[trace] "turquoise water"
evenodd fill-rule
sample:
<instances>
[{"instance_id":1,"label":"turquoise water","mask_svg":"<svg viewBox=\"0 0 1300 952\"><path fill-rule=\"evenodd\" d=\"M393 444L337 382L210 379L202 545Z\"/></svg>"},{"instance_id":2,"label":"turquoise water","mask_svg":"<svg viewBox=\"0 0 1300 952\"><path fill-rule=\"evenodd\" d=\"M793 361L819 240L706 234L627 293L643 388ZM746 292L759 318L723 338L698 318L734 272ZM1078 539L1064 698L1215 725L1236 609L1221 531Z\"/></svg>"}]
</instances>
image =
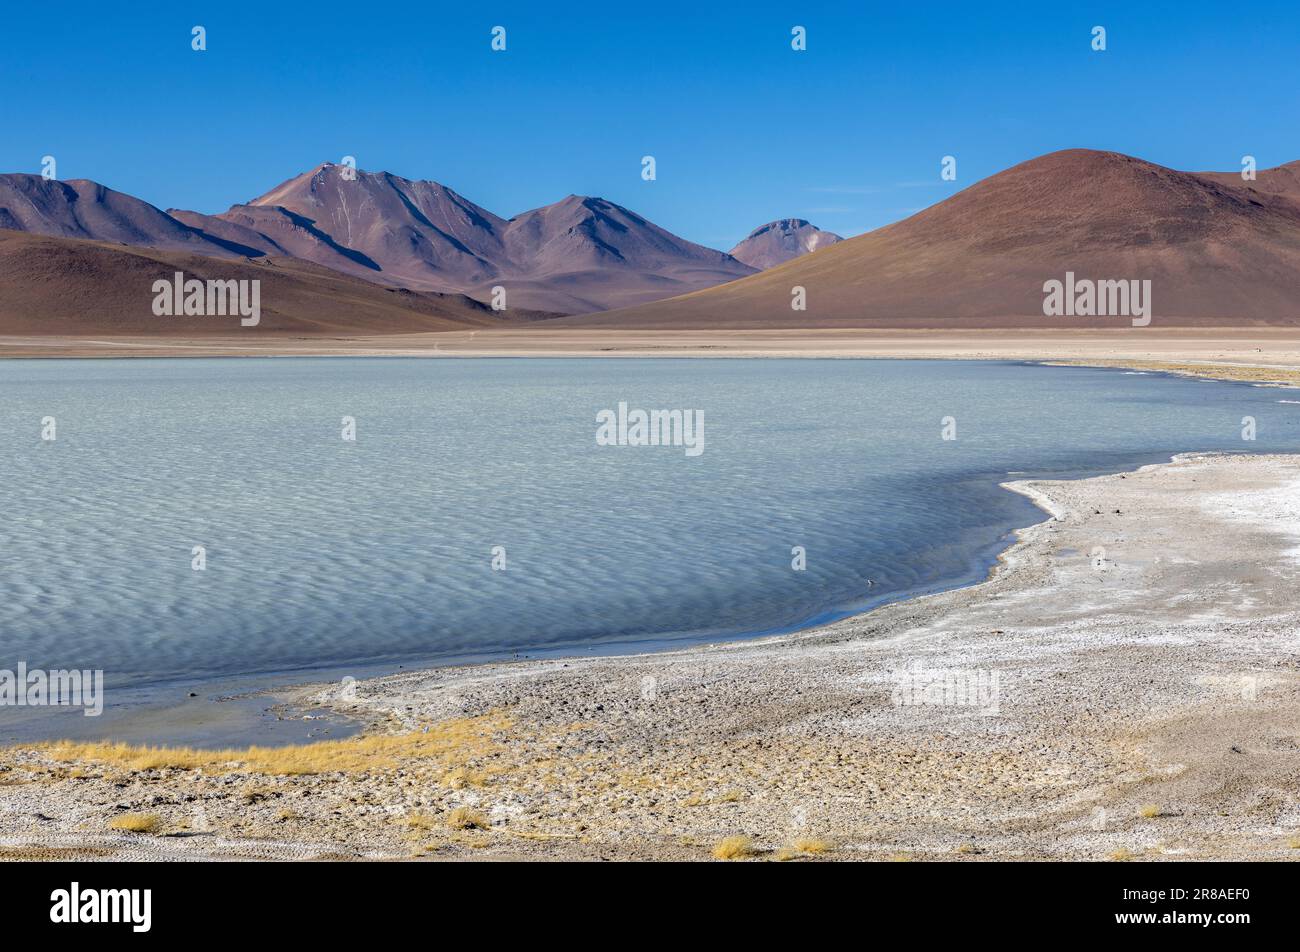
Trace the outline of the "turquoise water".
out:
<instances>
[{"instance_id":1,"label":"turquoise water","mask_svg":"<svg viewBox=\"0 0 1300 952\"><path fill-rule=\"evenodd\" d=\"M587 651L791 629L910 593L980 578L1013 529L1042 517L1025 499L996 487L1009 473L1070 476L1122 469L1192 450L1295 451L1300 443L1300 405L1285 403L1288 391L1105 370L986 362L835 360L332 359L0 361L0 635L0 666L102 668L110 686L543 651ZM705 452L692 458L679 447L597 446L596 413L624 401L632 407L702 410ZM357 419L356 442L340 439L343 416ZM1243 442L1241 420L1257 419L1258 440ZM956 441L940 439L944 416L956 417ZM57 440L41 440L41 419L57 420ZM793 546L806 549L806 571L791 570ZM195 545L206 547L206 570L191 568ZM505 548L505 571L492 570L493 546Z\"/></svg>"}]
</instances>

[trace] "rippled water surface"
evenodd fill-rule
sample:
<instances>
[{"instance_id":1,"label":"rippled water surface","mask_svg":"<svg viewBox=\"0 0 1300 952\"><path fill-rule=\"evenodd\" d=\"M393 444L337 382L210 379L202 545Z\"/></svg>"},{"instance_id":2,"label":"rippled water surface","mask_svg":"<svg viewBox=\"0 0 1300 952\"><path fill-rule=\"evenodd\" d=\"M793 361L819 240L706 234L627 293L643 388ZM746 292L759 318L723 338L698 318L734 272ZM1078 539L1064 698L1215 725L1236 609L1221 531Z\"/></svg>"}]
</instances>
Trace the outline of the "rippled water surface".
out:
<instances>
[{"instance_id":1,"label":"rippled water surface","mask_svg":"<svg viewBox=\"0 0 1300 952\"><path fill-rule=\"evenodd\" d=\"M1026 500L996 487L1010 473L1076 475L1120 469L1192 449L1295 450L1300 439L1300 406L1281 402L1284 391L1111 371L980 362L832 360L424 360L336 359L0 361L0 645L0 666L103 668L116 684L342 665L728 636L786 629L899 595L978 578L1014 527L1041 518ZM704 413L705 452L693 459L678 448L597 446L595 414L624 400L633 407L698 409ZM807 571L791 571L792 546L806 548ZM343 416L357 419L357 441L339 438ZM1258 441L1241 440L1243 416L1257 419ZM944 416L956 417L957 440L939 439ZM41 440L41 419L57 418L57 440ZM207 547L206 571L190 567L195 544ZM506 571L491 569L493 546L505 546Z\"/></svg>"}]
</instances>

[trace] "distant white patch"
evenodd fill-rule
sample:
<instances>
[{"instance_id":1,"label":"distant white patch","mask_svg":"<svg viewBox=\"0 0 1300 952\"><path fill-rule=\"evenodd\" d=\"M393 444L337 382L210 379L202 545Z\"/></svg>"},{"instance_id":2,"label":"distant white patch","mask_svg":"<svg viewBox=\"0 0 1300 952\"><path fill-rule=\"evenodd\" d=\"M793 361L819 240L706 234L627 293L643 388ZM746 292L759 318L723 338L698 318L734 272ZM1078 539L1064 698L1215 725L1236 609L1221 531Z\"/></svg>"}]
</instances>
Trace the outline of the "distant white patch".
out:
<instances>
[{"instance_id":1,"label":"distant white patch","mask_svg":"<svg viewBox=\"0 0 1300 952\"><path fill-rule=\"evenodd\" d=\"M1300 562L1300 480L1294 478L1277 487L1243 492L1217 493L1206 498L1203 505L1206 511L1216 514L1228 521L1249 523L1261 529L1277 532L1294 540L1298 544L1284 554Z\"/></svg>"}]
</instances>

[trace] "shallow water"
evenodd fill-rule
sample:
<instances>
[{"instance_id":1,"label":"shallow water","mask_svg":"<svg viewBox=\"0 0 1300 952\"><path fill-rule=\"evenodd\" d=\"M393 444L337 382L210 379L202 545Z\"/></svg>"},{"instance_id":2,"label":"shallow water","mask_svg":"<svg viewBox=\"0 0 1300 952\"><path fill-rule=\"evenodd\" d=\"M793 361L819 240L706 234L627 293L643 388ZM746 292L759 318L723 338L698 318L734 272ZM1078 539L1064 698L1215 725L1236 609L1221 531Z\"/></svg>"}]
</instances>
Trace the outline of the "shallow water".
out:
<instances>
[{"instance_id":1,"label":"shallow water","mask_svg":"<svg viewBox=\"0 0 1300 952\"><path fill-rule=\"evenodd\" d=\"M526 652L586 650L787 630L893 598L980 578L1011 529L1042 518L1026 499L996 487L1009 473L1070 476L1122 469L1192 450L1295 451L1300 442L1300 406L1283 402L1287 391L1110 370L986 362L858 360L329 359L0 361L0 646L0 667L103 668L110 686ZM698 409L704 413L704 453L692 458L679 447L597 446L596 413L624 401L632 407ZM343 416L357 419L356 442L340 439ZM1242 417L1257 419L1258 440L1242 440ZM791 570L793 546L807 550L806 571ZM955 416L957 440L940 439L944 416ZM57 420L57 440L41 440L41 419ZM194 545L206 546L206 570L192 569ZM492 570L493 546L505 547L506 570Z\"/></svg>"}]
</instances>

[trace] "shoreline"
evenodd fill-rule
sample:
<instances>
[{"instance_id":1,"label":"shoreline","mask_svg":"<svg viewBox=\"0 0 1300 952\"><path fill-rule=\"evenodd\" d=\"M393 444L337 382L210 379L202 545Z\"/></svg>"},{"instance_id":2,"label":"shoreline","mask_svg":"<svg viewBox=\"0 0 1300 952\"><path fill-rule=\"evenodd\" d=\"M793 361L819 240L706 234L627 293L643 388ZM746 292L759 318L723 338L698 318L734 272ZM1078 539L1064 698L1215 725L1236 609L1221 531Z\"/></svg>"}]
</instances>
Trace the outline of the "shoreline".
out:
<instances>
[{"instance_id":1,"label":"shoreline","mask_svg":"<svg viewBox=\"0 0 1300 952\"><path fill-rule=\"evenodd\" d=\"M260 356L265 357L584 357L855 358L1020 360L1084 366L1109 366L1283 386L1300 386L1300 344L1293 329L1262 327L1186 327L1098 330L1016 328L1013 334L997 329L820 329L689 331L621 330L578 330L536 326L366 337L276 337L247 334L194 338L0 337L0 359L91 359Z\"/></svg>"},{"instance_id":2,"label":"shoreline","mask_svg":"<svg viewBox=\"0 0 1300 952\"><path fill-rule=\"evenodd\" d=\"M334 739L357 731L349 719L333 722L326 729L296 730L293 721L317 707L316 702L303 699L343 680L372 681L407 671L465 669L494 664L645 656L726 644L755 642L796 637L894 604L980 584L995 571L1023 525L1008 524L997 541L972 552L967 571L942 580L869 598L864 591L851 605L831 606L802 621L770 629L729 633L704 632L593 642L567 642L521 648L323 664L248 674L225 673L200 677L169 677L115 687L115 693L126 693L129 699L106 707L101 717L85 720L78 709L30 711L26 727L0 741L0 748L65 741L120 741L161 746L230 746L242 726L259 744L277 746ZM61 723L57 728L40 726L41 717ZM242 708L242 716L221 707L231 702L230 708ZM221 727L220 731L205 729L205 720ZM272 716L286 724L268 725L265 720ZM1008 489L1006 479L997 479L994 485ZM1071 474L1060 479L1089 478ZM196 708L205 705L207 716Z\"/></svg>"},{"instance_id":3,"label":"shoreline","mask_svg":"<svg viewBox=\"0 0 1300 952\"><path fill-rule=\"evenodd\" d=\"M45 711L46 723L61 722L57 728L40 725L41 712L30 714L27 727L0 740L0 747L67 741L119 741L164 746L281 746L346 737L359 731L356 722L345 718L305 729L294 723L306 715L315 720L317 702L303 698L341 682L378 680L405 671L465 669L494 664L651 655L728 644L768 641L796 637L893 605L982 584L996 571L1022 531L1038 523L1008 522L996 540L972 551L965 571L926 584L870 597L864 591L851 603L826 608L799 622L765 630L723 633L705 632L593 642L568 642L518 648L337 662L254 673L227 673L196 677L169 677L117 687L129 700L106 707L104 716L87 721L76 711ZM1148 465L1172 462L1184 454L1137 454L1116 469L1109 466L1034 477L989 474L991 485L1027 497L1039 512L1047 512L1042 501L1017 489L1015 484L1030 478L1071 481L1134 471ZM242 743L238 740L241 729L248 735Z\"/></svg>"},{"instance_id":4,"label":"shoreline","mask_svg":"<svg viewBox=\"0 0 1300 952\"><path fill-rule=\"evenodd\" d=\"M1049 514L1021 531L985 582L890 604L812 631L640 655L513 662L406 672L358 683L350 697L316 685L300 697L371 725L364 738L298 749L316 752L311 772L281 774L276 763L141 763L124 750L8 750L0 777L0 856L12 849L106 849L113 856L378 856L576 858L707 858L713 842L732 834L752 837L758 857L783 858L798 839L835 844L831 853L795 850L794 857L871 858L1299 858L1286 843L1300 833L1291 748L1277 744L1300 728L1300 662L1291 633L1300 619L1288 587L1300 573L1300 456L1203 455L1092 479L1008 482ZM994 713L965 704L897 703L900 673L944 672L944 690L999 675L1001 698ZM106 833L117 808L153 803L168 831L192 830L194 801L207 805L201 837ZM39 833L20 822L38 801L52 818Z\"/></svg>"}]
</instances>

